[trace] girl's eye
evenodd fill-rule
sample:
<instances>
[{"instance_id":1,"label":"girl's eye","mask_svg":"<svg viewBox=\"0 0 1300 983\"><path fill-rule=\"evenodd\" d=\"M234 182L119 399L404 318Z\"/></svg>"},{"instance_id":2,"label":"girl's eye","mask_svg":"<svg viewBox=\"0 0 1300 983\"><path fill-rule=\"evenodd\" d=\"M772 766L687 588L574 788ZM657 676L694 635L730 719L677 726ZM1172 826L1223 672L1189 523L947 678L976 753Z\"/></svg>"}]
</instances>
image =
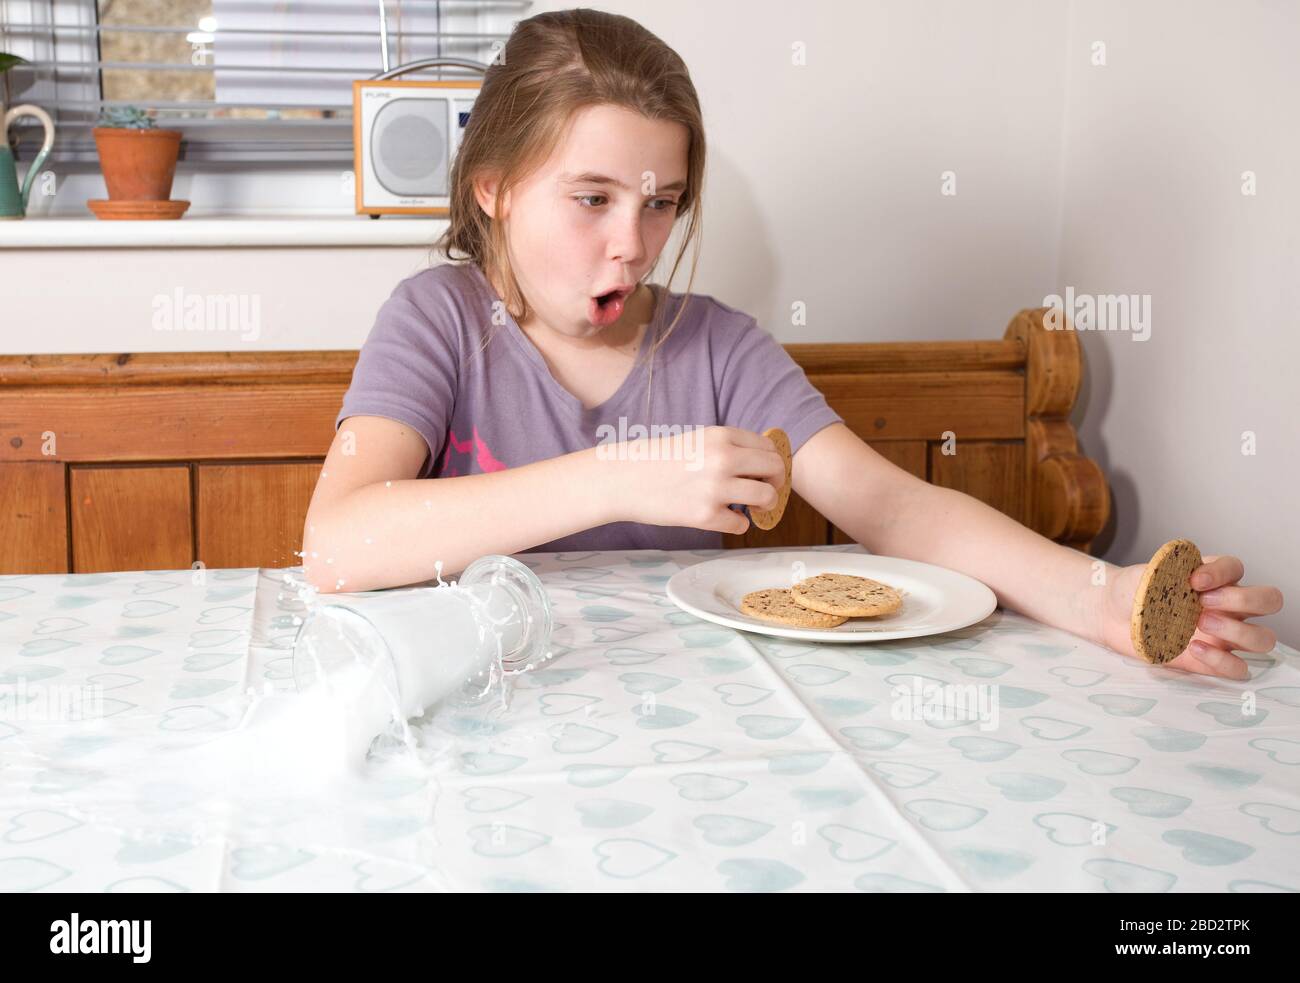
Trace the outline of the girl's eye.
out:
<instances>
[{"instance_id":1,"label":"girl's eye","mask_svg":"<svg viewBox=\"0 0 1300 983\"><path fill-rule=\"evenodd\" d=\"M665 212L677 207L676 201L672 199L655 199L651 204L666 206L652 209L659 212ZM601 199L602 203L606 196L602 195L586 195L577 197L574 199L581 203L589 202L595 199ZM599 207L595 204L587 204L582 207L591 208Z\"/></svg>"}]
</instances>

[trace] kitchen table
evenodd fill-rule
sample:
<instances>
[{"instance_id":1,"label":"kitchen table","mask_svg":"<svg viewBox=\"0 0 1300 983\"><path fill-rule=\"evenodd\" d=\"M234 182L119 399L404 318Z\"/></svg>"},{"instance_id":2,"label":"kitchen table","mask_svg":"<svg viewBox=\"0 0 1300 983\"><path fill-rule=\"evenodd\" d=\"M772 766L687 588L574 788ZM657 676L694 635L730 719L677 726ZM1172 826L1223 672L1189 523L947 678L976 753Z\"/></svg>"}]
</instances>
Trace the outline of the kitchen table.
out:
<instances>
[{"instance_id":1,"label":"kitchen table","mask_svg":"<svg viewBox=\"0 0 1300 983\"><path fill-rule=\"evenodd\" d=\"M942 635L848 645L792 641L720 626L678 610L664 593L669 576L724 550L518 554L546 586L555 614L551 661L517 678L508 701L434 708L416 726L427 759L421 767L375 774L373 802L321 844L295 834L295 816L314 809L283 795L256 816L198 817L204 790L153 772L148 760L126 773L98 763L121 741L154 740L160 756L227 736L256 692L292 690L291 649L304 601L290 586L295 569L166 570L0 577L0 889L8 891L1216 891L1300 890L1300 657L1289 645L1246 657L1252 678L1240 683L1153 667L1001 608L977 625ZM997 694L997 722L910 713L899 695L919 683L979 686ZM23 708L93 690L92 710L39 721Z\"/></svg>"}]
</instances>

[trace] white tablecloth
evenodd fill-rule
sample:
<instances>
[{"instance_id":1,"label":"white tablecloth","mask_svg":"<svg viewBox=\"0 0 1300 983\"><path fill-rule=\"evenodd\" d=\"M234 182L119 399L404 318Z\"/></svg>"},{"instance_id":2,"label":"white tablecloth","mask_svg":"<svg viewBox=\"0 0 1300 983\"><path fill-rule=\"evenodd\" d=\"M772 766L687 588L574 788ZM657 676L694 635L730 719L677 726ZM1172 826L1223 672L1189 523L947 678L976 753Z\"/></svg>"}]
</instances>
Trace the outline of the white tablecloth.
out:
<instances>
[{"instance_id":1,"label":"white tablecloth","mask_svg":"<svg viewBox=\"0 0 1300 983\"><path fill-rule=\"evenodd\" d=\"M664 592L672 573L723 551L520 554L542 579L555 607L554 660L517 680L507 711L497 702L433 710L417 726L428 763L368 777L371 801L339 803L338 830L318 842L296 834L299 816L329 812L318 797L286 794L257 813L219 822L196 807L204 792L175 779L174 755L190 741L223 740L261 688L292 689L289 654L302 604L278 570L210 570L199 585L190 570L0 577L0 889L11 891L401 890L1263 891L1300 889L1300 659L1292 647L1248 658L1253 678L1237 683L1150 667L1001 609L977 626L942 636L850 645L813 645L718 627L676 609ZM918 682L998 686L998 727L971 720L907 718L896 694ZM21 707L92 687L102 695L98 719L31 721ZM107 751L152 739L159 750L128 772L98 764Z\"/></svg>"}]
</instances>

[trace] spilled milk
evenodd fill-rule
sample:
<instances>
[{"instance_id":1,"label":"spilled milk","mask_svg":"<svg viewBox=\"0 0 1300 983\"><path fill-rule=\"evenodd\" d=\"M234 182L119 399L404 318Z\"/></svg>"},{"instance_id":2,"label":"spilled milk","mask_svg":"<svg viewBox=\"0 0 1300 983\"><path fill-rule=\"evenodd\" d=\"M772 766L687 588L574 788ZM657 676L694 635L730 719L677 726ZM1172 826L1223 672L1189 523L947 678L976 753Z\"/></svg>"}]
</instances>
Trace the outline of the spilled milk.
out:
<instances>
[{"instance_id":1,"label":"spilled milk","mask_svg":"<svg viewBox=\"0 0 1300 983\"><path fill-rule=\"evenodd\" d=\"M30 808L58 807L73 818L120 834L124 844L189 845L273 844L307 854L331 853L408 865L440 884L434 816L441 790L439 777L456 769L455 757L467 742L454 731L431 725L442 712L470 711L482 716L508 717L512 678L549 661L552 620L549 598L533 572L513 558L493 555L479 559L464 570L459 581L443 582L439 562L437 585L326 596L284 574L304 606L293 649L293 689L247 689L230 713L232 725L161 736L154 716L82 724L70 738L67 725L26 728L17 767L39 778Z\"/></svg>"}]
</instances>

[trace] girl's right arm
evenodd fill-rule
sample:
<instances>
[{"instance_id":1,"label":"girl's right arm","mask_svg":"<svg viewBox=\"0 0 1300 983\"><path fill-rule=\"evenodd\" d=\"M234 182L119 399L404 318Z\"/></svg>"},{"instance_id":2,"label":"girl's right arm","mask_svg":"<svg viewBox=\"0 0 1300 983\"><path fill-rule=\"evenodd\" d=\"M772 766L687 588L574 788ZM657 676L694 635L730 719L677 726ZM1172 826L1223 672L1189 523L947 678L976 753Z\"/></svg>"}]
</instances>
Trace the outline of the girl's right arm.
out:
<instances>
[{"instance_id":1,"label":"girl's right arm","mask_svg":"<svg viewBox=\"0 0 1300 983\"><path fill-rule=\"evenodd\" d=\"M357 416L344 419L326 458L308 510L303 537L303 567L306 580L323 593L372 590L433 580L440 570L444 576L459 572L485 554L512 554L610 522L629 521L739 533L749 527L746 517L727 508L728 502L768 508L776 504L776 486L784 476L784 464L767 438L737 428L711 427L698 431L694 442L677 437L607 444L496 472L428 480L415 479L428 452L424 439L408 426L383 417Z\"/></svg>"}]
</instances>

